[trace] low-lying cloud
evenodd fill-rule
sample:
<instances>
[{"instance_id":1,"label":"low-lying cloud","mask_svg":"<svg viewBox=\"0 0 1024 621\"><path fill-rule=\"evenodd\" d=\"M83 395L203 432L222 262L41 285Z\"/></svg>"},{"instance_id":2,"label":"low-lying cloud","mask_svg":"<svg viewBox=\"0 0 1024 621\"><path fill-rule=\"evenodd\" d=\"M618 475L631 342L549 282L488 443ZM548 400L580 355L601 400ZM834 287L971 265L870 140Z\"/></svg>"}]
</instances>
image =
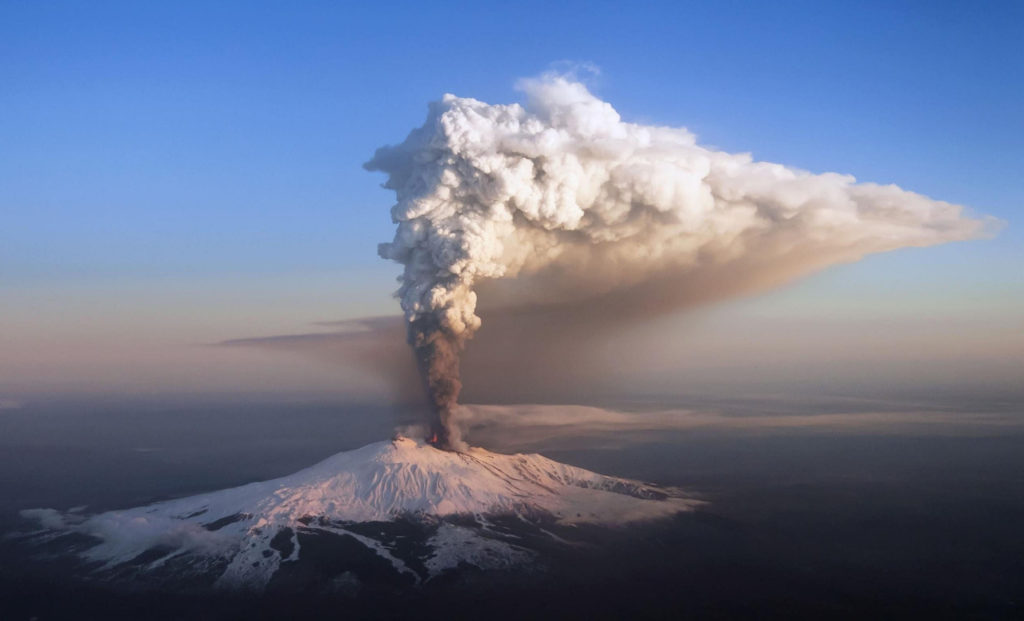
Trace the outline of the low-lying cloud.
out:
<instances>
[{"instance_id":1,"label":"low-lying cloud","mask_svg":"<svg viewBox=\"0 0 1024 621\"><path fill-rule=\"evenodd\" d=\"M577 445L619 446L662 440L668 432L708 431L762 433L793 431L812 432L818 430L831 433L920 433L924 427L932 433L943 431L962 433L1022 426L1018 416L995 414L971 414L922 410L904 411L859 411L835 413L737 415L707 410L683 409L665 409L641 411L624 411L588 406L562 405L463 405L456 418L463 434L472 441L497 450L533 450L547 445L565 447L570 441Z\"/></svg>"}]
</instances>

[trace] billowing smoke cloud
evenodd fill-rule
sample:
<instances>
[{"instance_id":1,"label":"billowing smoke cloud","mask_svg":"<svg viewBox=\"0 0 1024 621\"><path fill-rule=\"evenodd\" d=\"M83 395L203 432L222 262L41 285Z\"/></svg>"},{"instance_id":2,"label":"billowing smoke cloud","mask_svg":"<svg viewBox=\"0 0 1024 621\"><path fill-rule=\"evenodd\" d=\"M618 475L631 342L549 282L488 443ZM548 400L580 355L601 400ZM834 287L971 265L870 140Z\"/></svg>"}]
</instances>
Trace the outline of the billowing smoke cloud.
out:
<instances>
[{"instance_id":1,"label":"billowing smoke cloud","mask_svg":"<svg viewBox=\"0 0 1024 621\"><path fill-rule=\"evenodd\" d=\"M563 76L551 75L520 82L527 104L495 105L449 95L430 105L426 122L399 145L381 148L365 167L388 174L386 186L398 195L391 214L398 227L393 242L380 244L380 255L405 265L398 295L408 323L408 338L415 351L437 417L434 426L442 446L459 442L450 423L460 391L459 360L467 341L480 327L478 292L482 308L519 309L560 308L589 321L657 313L779 283L836 263L854 261L870 253L972 238L982 233L983 222L962 216L962 208L889 185L858 183L851 176L832 173L815 174L702 147L686 129L624 123L611 105L592 95L584 85Z\"/></svg>"}]
</instances>

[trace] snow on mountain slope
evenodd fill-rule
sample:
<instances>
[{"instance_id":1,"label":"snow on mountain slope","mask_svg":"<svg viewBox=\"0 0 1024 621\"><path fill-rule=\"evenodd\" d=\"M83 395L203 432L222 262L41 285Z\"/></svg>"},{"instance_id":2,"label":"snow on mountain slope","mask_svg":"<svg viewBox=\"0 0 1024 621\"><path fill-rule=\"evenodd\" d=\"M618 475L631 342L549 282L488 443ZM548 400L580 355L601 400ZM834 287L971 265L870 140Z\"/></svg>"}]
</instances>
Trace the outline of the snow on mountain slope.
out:
<instances>
[{"instance_id":1,"label":"snow on mountain slope","mask_svg":"<svg viewBox=\"0 0 1024 621\"><path fill-rule=\"evenodd\" d=\"M350 536L392 563L396 571L419 577L395 552L393 544L351 530L353 524L402 520L441 520L426 544L432 551L423 563L431 576L463 562L480 567L507 566L528 560L530 552L488 531L486 516L513 515L523 519L544 518L565 524L584 523L618 524L667 516L691 508L696 502L638 482L605 476L535 455L502 455L473 447L465 452L441 451L421 441L401 437L332 456L309 468L282 478L150 505L89 516L46 509L26 510L22 515L39 520L50 538L71 532L93 536L99 543L81 552L87 560L100 563L100 569L111 569L130 563L153 571L173 560L189 559L189 565L219 572L219 586L264 586L284 562L298 560L301 548L298 533L316 532ZM443 521L454 516L474 516L485 527L476 529Z\"/></svg>"}]
</instances>

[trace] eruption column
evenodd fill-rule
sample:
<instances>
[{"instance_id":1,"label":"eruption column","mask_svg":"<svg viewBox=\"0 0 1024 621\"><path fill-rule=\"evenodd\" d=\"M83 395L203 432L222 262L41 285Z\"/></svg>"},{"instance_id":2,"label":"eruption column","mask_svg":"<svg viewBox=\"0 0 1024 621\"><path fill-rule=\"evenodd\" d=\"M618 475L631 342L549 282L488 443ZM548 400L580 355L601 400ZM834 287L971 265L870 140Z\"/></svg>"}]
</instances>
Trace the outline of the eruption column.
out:
<instances>
[{"instance_id":1,"label":"eruption column","mask_svg":"<svg viewBox=\"0 0 1024 621\"><path fill-rule=\"evenodd\" d=\"M986 221L963 216L961 207L887 185L857 182L852 176L833 173L816 174L700 146L686 129L624 123L612 106L591 94L584 85L560 75L521 81L527 104L497 105L448 95L430 105L427 121L400 144L379 149L365 168L384 172L397 200L391 212L397 228L393 241L379 245L379 255L404 265L398 296L408 322L408 334L429 394L439 446L456 447L461 442L451 421L460 391L459 357L479 325L476 288L483 284L493 303L521 309L556 306L588 316L627 317L669 312L696 303L780 284L834 264L860 260L865 254L972 238L984 234Z\"/></svg>"},{"instance_id":2,"label":"eruption column","mask_svg":"<svg viewBox=\"0 0 1024 621\"><path fill-rule=\"evenodd\" d=\"M459 367L461 352L464 346L464 340L462 336L450 332L438 326L434 317L426 314L409 323L409 339L416 355L418 367L426 384L432 415L429 432L430 442L440 448L452 448L450 433L452 415L457 403L461 387Z\"/></svg>"}]
</instances>

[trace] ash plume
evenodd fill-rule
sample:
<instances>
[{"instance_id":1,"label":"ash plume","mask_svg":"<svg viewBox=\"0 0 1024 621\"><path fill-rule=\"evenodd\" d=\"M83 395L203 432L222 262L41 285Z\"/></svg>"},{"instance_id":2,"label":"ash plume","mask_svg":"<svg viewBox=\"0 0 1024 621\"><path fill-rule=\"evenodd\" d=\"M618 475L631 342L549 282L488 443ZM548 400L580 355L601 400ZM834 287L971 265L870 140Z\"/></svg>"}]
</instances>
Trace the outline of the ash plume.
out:
<instances>
[{"instance_id":1,"label":"ash plume","mask_svg":"<svg viewBox=\"0 0 1024 621\"><path fill-rule=\"evenodd\" d=\"M397 228L393 241L379 245L379 254L405 266L398 294L408 326L408 334L436 416L432 426L442 447L461 443L452 420L460 391L459 360L466 343L481 326L478 307L497 310L555 308L563 315L615 321L665 312L779 284L834 264L858 260L866 254L973 238L985 233L986 221L966 217L961 207L887 185L857 182L852 176L833 173L817 174L702 147L687 129L624 123L611 105L591 94L583 84L561 74L520 81L526 104L494 105L449 94L430 105L426 122L400 144L379 149L365 168L388 174L384 186L397 194L392 216Z\"/></svg>"}]
</instances>

